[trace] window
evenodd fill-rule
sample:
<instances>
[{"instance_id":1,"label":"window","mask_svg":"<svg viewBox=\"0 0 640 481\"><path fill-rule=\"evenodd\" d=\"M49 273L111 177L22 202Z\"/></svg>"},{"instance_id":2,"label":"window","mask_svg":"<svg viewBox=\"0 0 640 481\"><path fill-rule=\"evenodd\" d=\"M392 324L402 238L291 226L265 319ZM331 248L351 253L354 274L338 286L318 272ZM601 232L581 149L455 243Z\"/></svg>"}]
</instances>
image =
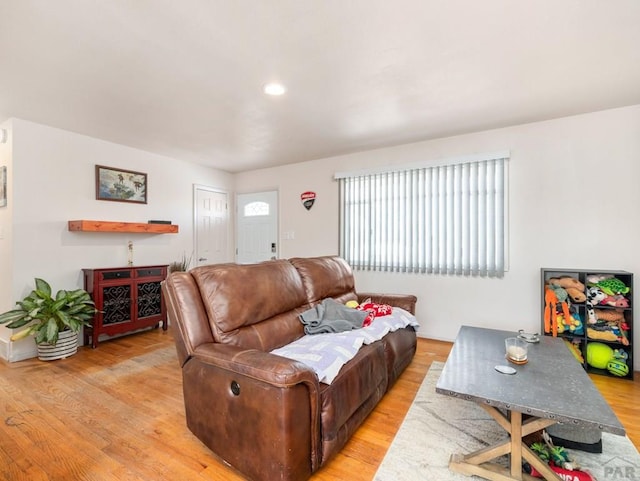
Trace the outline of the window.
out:
<instances>
[{"instance_id":1,"label":"window","mask_svg":"<svg viewBox=\"0 0 640 481\"><path fill-rule=\"evenodd\" d=\"M502 277L505 269L507 167L508 153L448 163L440 166L417 166L391 170L349 174L336 174L340 187L340 254L357 270L369 270Z\"/></svg>"},{"instance_id":2,"label":"window","mask_svg":"<svg viewBox=\"0 0 640 481\"><path fill-rule=\"evenodd\" d=\"M269 216L269 204L265 202L260 201L257 201L246 204L244 208L244 217L261 216Z\"/></svg>"}]
</instances>

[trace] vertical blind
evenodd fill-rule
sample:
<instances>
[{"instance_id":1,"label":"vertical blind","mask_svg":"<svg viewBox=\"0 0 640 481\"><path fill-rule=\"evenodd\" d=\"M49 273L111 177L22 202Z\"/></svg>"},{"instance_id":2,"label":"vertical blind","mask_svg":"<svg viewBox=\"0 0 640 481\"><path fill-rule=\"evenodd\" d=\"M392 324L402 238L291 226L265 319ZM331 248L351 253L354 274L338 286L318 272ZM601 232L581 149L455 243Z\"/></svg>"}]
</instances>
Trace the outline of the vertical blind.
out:
<instances>
[{"instance_id":1,"label":"vertical blind","mask_svg":"<svg viewBox=\"0 0 640 481\"><path fill-rule=\"evenodd\" d=\"M502 157L437 166L338 176L340 188L340 253L355 269L406 272L502 277L505 269L505 227L506 157Z\"/></svg>"}]
</instances>

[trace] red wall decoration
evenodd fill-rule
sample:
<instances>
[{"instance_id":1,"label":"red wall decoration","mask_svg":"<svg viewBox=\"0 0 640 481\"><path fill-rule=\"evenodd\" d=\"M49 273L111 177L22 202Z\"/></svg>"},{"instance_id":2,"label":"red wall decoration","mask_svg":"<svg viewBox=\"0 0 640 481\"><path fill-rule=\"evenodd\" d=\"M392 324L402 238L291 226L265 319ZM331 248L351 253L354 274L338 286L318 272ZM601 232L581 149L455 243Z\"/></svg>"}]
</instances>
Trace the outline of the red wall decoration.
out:
<instances>
[{"instance_id":1,"label":"red wall decoration","mask_svg":"<svg viewBox=\"0 0 640 481\"><path fill-rule=\"evenodd\" d=\"M316 198L316 193L311 191L308 191L301 194L301 200L304 206L307 210L310 210L314 203Z\"/></svg>"}]
</instances>

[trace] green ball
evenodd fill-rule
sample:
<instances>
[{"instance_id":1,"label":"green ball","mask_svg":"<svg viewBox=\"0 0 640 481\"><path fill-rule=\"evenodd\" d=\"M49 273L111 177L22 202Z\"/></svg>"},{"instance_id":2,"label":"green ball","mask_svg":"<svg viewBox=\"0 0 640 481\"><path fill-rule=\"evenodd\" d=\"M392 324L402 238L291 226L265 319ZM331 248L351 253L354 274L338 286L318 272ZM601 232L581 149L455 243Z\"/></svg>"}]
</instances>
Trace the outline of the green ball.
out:
<instances>
[{"instance_id":1,"label":"green ball","mask_svg":"<svg viewBox=\"0 0 640 481\"><path fill-rule=\"evenodd\" d=\"M629 372L629 368L625 362L615 359L608 362L607 366L607 370L613 375L622 377L627 376Z\"/></svg>"},{"instance_id":2,"label":"green ball","mask_svg":"<svg viewBox=\"0 0 640 481\"><path fill-rule=\"evenodd\" d=\"M590 342L587 346L587 363L591 366L595 368L602 369L606 369L609 362L613 357L613 349L607 345L602 343L594 342Z\"/></svg>"}]
</instances>

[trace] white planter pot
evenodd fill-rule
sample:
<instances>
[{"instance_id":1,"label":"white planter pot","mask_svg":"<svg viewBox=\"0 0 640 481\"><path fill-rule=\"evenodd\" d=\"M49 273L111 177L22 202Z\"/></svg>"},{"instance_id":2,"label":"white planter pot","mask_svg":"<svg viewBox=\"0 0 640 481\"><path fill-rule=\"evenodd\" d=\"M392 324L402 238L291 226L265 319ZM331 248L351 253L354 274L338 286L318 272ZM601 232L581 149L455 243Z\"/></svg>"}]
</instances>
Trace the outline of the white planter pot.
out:
<instances>
[{"instance_id":1,"label":"white planter pot","mask_svg":"<svg viewBox=\"0 0 640 481\"><path fill-rule=\"evenodd\" d=\"M78 333L71 331L61 331L57 342L55 346L47 343L42 343L37 345L38 353L38 358L43 361L48 361L62 359L72 356L77 352L78 346Z\"/></svg>"}]
</instances>

